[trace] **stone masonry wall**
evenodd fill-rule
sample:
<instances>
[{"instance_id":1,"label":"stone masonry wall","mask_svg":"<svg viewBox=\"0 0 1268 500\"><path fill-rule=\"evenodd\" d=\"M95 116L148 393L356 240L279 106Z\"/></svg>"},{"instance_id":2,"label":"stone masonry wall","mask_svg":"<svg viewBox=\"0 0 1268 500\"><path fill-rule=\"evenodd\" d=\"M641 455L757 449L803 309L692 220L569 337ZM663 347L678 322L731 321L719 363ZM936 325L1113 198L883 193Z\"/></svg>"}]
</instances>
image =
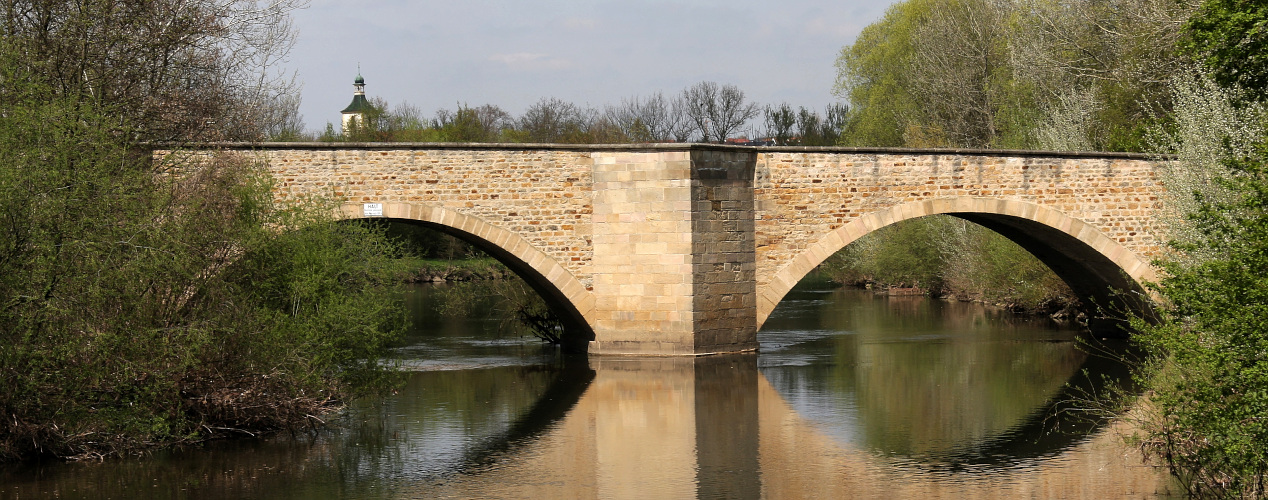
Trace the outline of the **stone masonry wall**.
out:
<instances>
[{"instance_id":1,"label":"stone masonry wall","mask_svg":"<svg viewBox=\"0 0 1268 500\"><path fill-rule=\"evenodd\" d=\"M592 259L591 228L592 161L590 153L571 150L458 149L414 148L386 145L382 148L362 148L331 145L324 148L266 149L256 152L267 156L270 168L277 181L277 197L282 201L310 194L326 194L355 203L405 202L433 205L476 217L517 234L554 259L589 288L593 280L589 265Z\"/></svg>"},{"instance_id":2,"label":"stone masonry wall","mask_svg":"<svg viewBox=\"0 0 1268 500\"><path fill-rule=\"evenodd\" d=\"M781 269L826 234L863 215L906 203L944 198L973 197L1024 201L1053 209L1090 224L1137 255L1145 257L1157 256L1164 244L1156 214L1160 208L1162 189L1155 176L1153 162L1127 155L1100 158L1048 156L1003 152L999 155L970 154L807 152L766 151L758 154L755 185L757 219L756 232L759 289Z\"/></svg>"},{"instance_id":3,"label":"stone masonry wall","mask_svg":"<svg viewBox=\"0 0 1268 500\"><path fill-rule=\"evenodd\" d=\"M624 152L596 154L594 165L594 256L596 313L593 326L596 332L596 340L590 352L694 354L693 282L691 199L691 154L687 151L661 153Z\"/></svg>"},{"instance_id":4,"label":"stone masonry wall","mask_svg":"<svg viewBox=\"0 0 1268 500\"><path fill-rule=\"evenodd\" d=\"M694 298L696 342L698 347L708 347L713 353L756 349L756 269L752 178L756 153L720 151L699 151L692 154L692 202Z\"/></svg>"}]
</instances>

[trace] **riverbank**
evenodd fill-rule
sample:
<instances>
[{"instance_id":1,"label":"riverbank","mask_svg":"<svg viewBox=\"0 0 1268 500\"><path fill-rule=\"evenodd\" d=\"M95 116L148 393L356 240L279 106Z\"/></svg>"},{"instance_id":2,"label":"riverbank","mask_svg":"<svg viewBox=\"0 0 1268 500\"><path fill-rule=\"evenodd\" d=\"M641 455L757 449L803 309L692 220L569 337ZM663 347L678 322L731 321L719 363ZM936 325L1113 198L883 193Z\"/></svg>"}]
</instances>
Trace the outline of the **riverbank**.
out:
<instances>
[{"instance_id":1,"label":"riverbank","mask_svg":"<svg viewBox=\"0 0 1268 500\"><path fill-rule=\"evenodd\" d=\"M946 301L975 303L1004 310L1019 316L1038 317L1047 317L1057 320L1065 320L1076 319L1082 314L1080 309L1081 303L1074 297L1057 291L1038 300L1011 295L1006 291L996 291L992 293L963 291L955 292L943 289L930 289L921 287L903 286L865 281L842 283L826 276L822 278L844 287L869 290L878 295L891 296L923 296Z\"/></svg>"},{"instance_id":2,"label":"riverbank","mask_svg":"<svg viewBox=\"0 0 1268 500\"><path fill-rule=\"evenodd\" d=\"M397 275L403 283L426 283L457 282L507 279L516 276L508 268L493 258L449 259L428 259L413 257L399 259Z\"/></svg>"}]
</instances>

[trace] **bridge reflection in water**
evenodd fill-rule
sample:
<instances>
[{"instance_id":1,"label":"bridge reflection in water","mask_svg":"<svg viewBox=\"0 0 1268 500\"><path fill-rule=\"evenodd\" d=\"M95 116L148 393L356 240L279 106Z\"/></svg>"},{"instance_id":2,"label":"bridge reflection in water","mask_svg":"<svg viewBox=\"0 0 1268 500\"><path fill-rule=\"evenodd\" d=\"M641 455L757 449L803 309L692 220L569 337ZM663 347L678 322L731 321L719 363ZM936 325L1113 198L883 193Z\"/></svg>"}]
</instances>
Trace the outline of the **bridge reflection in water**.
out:
<instances>
[{"instance_id":1,"label":"bridge reflection in water","mask_svg":"<svg viewBox=\"0 0 1268 500\"><path fill-rule=\"evenodd\" d=\"M1169 484L1164 474L1140 465L1140 457L1123 447L1118 428L1101 430L1090 436L1076 435L1037 441L1035 436L1014 436L1037 460L992 464L989 449L977 463L952 456L931 461L902 456L887 456L834 437L821 424L802 417L757 369L757 355L728 355L693 359L601 359L590 361L595 377L572 409L546 432L489 467L418 484L412 494L441 497L616 498L1013 498L1150 498L1168 492Z\"/></svg>"}]
</instances>

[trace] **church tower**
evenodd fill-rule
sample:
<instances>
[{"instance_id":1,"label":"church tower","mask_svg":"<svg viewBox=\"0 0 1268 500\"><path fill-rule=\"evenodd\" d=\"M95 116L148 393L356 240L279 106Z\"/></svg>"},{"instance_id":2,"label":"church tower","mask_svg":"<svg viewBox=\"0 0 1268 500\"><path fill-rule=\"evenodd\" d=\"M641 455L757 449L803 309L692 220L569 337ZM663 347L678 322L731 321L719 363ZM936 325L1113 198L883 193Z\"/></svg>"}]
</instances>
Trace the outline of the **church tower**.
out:
<instances>
[{"instance_id":1,"label":"church tower","mask_svg":"<svg viewBox=\"0 0 1268 500\"><path fill-rule=\"evenodd\" d=\"M356 128L364 124L365 113L372 108L365 96L364 88L365 84L363 77L359 73L354 82L354 95L351 104L342 111L342 128L343 134L348 135Z\"/></svg>"}]
</instances>

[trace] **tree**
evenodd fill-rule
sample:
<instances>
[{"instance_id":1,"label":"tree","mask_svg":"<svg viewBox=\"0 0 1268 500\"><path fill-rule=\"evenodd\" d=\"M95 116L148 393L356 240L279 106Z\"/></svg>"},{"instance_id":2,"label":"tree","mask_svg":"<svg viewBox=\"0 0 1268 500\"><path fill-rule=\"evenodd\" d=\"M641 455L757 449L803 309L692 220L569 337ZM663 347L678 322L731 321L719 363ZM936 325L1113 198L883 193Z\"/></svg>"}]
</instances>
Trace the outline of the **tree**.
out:
<instances>
[{"instance_id":1,"label":"tree","mask_svg":"<svg viewBox=\"0 0 1268 500\"><path fill-rule=\"evenodd\" d=\"M761 111L757 103L744 103L744 92L732 85L720 85L714 82L704 81L687 88L681 93L685 114L694 126L696 131L704 142L723 142Z\"/></svg>"},{"instance_id":2,"label":"tree","mask_svg":"<svg viewBox=\"0 0 1268 500\"><path fill-rule=\"evenodd\" d=\"M990 147L997 144L1006 126L1000 114L1005 106L1011 73L1008 61L1004 16L1006 7L989 0L963 0L938 3L937 14L923 20L913 32L913 48L909 79L911 96L918 102L924 119L917 123L928 124L915 131L909 123L908 139L917 134L930 146Z\"/></svg>"},{"instance_id":3,"label":"tree","mask_svg":"<svg viewBox=\"0 0 1268 500\"><path fill-rule=\"evenodd\" d=\"M1169 85L1172 77L1189 69L1175 50L1181 27L1198 3L1194 0L1115 0L1107 2L1071 2L1034 0L1023 4L1008 38L1014 74L1019 81L1015 86L1031 96L1019 98L1018 105L1038 112L1031 119L1023 118L1014 125L1022 129L1034 127L1036 146L1047 148L1145 151L1149 146L1143 142L1144 133L1157 119L1170 114Z\"/></svg>"},{"instance_id":4,"label":"tree","mask_svg":"<svg viewBox=\"0 0 1268 500\"><path fill-rule=\"evenodd\" d=\"M125 114L138 137L157 140L222 139L258 139L296 125L294 80L276 69L295 40L288 13L307 4L302 0L277 0L262 5L252 0L87 0L9 1L0 7L0 32L30 73L43 76L52 95L94 99L113 106L116 113Z\"/></svg>"},{"instance_id":5,"label":"tree","mask_svg":"<svg viewBox=\"0 0 1268 500\"><path fill-rule=\"evenodd\" d=\"M764 109L764 119L766 130L764 135L773 139L777 145L789 145L793 135L793 128L797 123L797 116L789 104L783 103L777 107L767 105Z\"/></svg>"},{"instance_id":6,"label":"tree","mask_svg":"<svg viewBox=\"0 0 1268 500\"><path fill-rule=\"evenodd\" d=\"M795 111L785 102L777 107L767 106L764 111L766 128L765 135L774 139L778 145L827 146L837 145L848 118L848 107L843 104L828 105L823 116L802 106Z\"/></svg>"},{"instance_id":7,"label":"tree","mask_svg":"<svg viewBox=\"0 0 1268 500\"><path fill-rule=\"evenodd\" d=\"M904 135L909 123L915 121L920 107L912 94L909 80L913 75L910 69L914 55L914 31L930 13L933 8L930 0L910 0L890 6L881 21L865 27L852 45L843 48L836 62L838 73L835 89L837 95L848 100L856 112L848 122L843 146L900 146L907 145Z\"/></svg>"},{"instance_id":8,"label":"tree","mask_svg":"<svg viewBox=\"0 0 1268 500\"><path fill-rule=\"evenodd\" d=\"M518 128L524 135L524 140L537 143L553 143L584 142L583 137L593 119L591 113L572 103L555 98L543 98L529 107L517 122Z\"/></svg>"},{"instance_id":9,"label":"tree","mask_svg":"<svg viewBox=\"0 0 1268 500\"><path fill-rule=\"evenodd\" d=\"M432 120L425 117L419 108L411 104L403 102L391 108L391 111L387 114L385 126L391 141L412 142L437 142L441 140L439 131L433 125Z\"/></svg>"},{"instance_id":10,"label":"tree","mask_svg":"<svg viewBox=\"0 0 1268 500\"><path fill-rule=\"evenodd\" d=\"M1268 175L1268 136L1264 135L1268 108L1249 91L1234 85L1222 87L1200 71L1178 73L1172 83L1174 111L1166 127L1157 127L1158 152L1175 156L1162 174L1171 252L1160 263L1163 279L1153 288L1161 300L1161 319L1156 322L1135 321L1138 332L1133 338L1149 355L1136 365L1136 380L1149 397L1130 413L1139 429L1136 440L1148 457L1162 461L1194 498L1262 498L1268 491L1268 425L1263 417L1268 413L1268 363L1263 355L1268 348L1266 301L1268 292Z\"/></svg>"},{"instance_id":11,"label":"tree","mask_svg":"<svg viewBox=\"0 0 1268 500\"><path fill-rule=\"evenodd\" d=\"M311 136L304 132L303 118L299 111L300 100L298 92L290 92L286 93L280 93L267 97L270 101L259 107L260 116L259 121L263 140L270 141L288 141L311 140Z\"/></svg>"},{"instance_id":12,"label":"tree","mask_svg":"<svg viewBox=\"0 0 1268 500\"><path fill-rule=\"evenodd\" d=\"M1173 49L1181 23L1192 9L1193 0L1113 0L1104 2L1045 0L910 0L893 5L881 21L865 28L853 45L844 48L838 60L837 94L849 100L851 111L842 143L848 145L994 147L1026 148L1043 147L1143 151L1144 131L1155 118L1167 115L1166 84L1182 68Z\"/></svg>"},{"instance_id":13,"label":"tree","mask_svg":"<svg viewBox=\"0 0 1268 500\"><path fill-rule=\"evenodd\" d=\"M1206 0L1184 25L1180 46L1183 52L1208 68L1217 82L1223 85L1236 85L1251 92L1261 99L1268 91L1268 54L1268 6L1261 3L1226 0Z\"/></svg>"},{"instance_id":14,"label":"tree","mask_svg":"<svg viewBox=\"0 0 1268 500\"><path fill-rule=\"evenodd\" d=\"M282 207L273 205L270 180L257 166L241 159L219 158L194 165L160 161L158 176L150 156L140 153L125 133L127 123L72 96L51 97L36 75L5 71L0 128L0 267L0 430L0 460L31 457L116 454L153 444L201 439L217 434L216 428L244 429L252 432L305 425L346 397L381 381L386 373L377 358L405 324L399 306L379 300L395 283L388 261L395 250L379 234L353 224L336 224L331 207Z\"/></svg>"},{"instance_id":15,"label":"tree","mask_svg":"<svg viewBox=\"0 0 1268 500\"><path fill-rule=\"evenodd\" d=\"M473 108L461 103L455 112L444 109L437 111L433 126L441 131L441 136L445 142L496 142L501 138L504 130L511 128L513 121L511 115L497 106L488 104Z\"/></svg>"},{"instance_id":16,"label":"tree","mask_svg":"<svg viewBox=\"0 0 1268 500\"><path fill-rule=\"evenodd\" d=\"M5 37L0 39L0 252L0 460L41 456L105 456L160 444L208 439L233 428L254 432L304 426L357 392L382 387L392 378L380 359L388 342L401 333L406 319L400 305L380 300L397 292L390 258L396 250L379 232L357 224L336 222L333 202L314 199L305 204L275 205L268 171L248 159L211 153L153 158L145 141L260 137L270 129L253 106L266 96L272 50L290 32L281 1L260 9L252 2L92 1L13 3L2 5ZM262 73L242 75L251 66Z\"/></svg>"},{"instance_id":17,"label":"tree","mask_svg":"<svg viewBox=\"0 0 1268 500\"><path fill-rule=\"evenodd\" d=\"M624 128L615 123L609 116L593 109L588 109L589 122L583 136L577 138L577 143L598 144L613 144L630 142L630 138L625 132Z\"/></svg>"},{"instance_id":18,"label":"tree","mask_svg":"<svg viewBox=\"0 0 1268 500\"><path fill-rule=\"evenodd\" d=\"M691 134L690 127L682 110L681 97L668 99L662 93L658 92L646 98L634 97L622 100L620 105L607 108L606 115L609 121L621 130L628 139L637 142L660 142L669 141L684 142L688 140Z\"/></svg>"},{"instance_id":19,"label":"tree","mask_svg":"<svg viewBox=\"0 0 1268 500\"><path fill-rule=\"evenodd\" d=\"M882 21L867 28L854 45L843 51L839 61L838 93L850 100L854 113L847 125L846 140L847 144L928 147L1023 147L1032 106L1023 104L1029 96L1018 85L1009 41L1013 31L1009 18L1025 16L1010 2L987 0L928 1L913 0L892 6Z\"/></svg>"},{"instance_id":20,"label":"tree","mask_svg":"<svg viewBox=\"0 0 1268 500\"><path fill-rule=\"evenodd\" d=\"M695 124L689 117L687 109L687 103L680 93L677 97L670 100L670 114L673 118L668 129L670 136L674 142L684 143L690 141L696 132Z\"/></svg>"},{"instance_id":21,"label":"tree","mask_svg":"<svg viewBox=\"0 0 1268 500\"><path fill-rule=\"evenodd\" d=\"M1257 144L1267 136L1265 126L1268 121L1268 106L1252 99L1239 87L1221 87L1208 76L1185 71L1175 76L1171 82L1170 100L1175 104L1165 127L1155 127L1149 137L1155 153L1173 156L1175 160L1159 171L1160 179L1167 188L1162 194L1163 206L1162 220L1167 226L1167 234L1173 243L1189 249L1173 257L1189 264L1200 262L1210 256L1194 244L1205 238L1203 229L1192 224L1190 215L1199 212L1202 203L1231 204L1236 197L1218 179L1236 176L1228 167L1232 160L1253 155Z\"/></svg>"},{"instance_id":22,"label":"tree","mask_svg":"<svg viewBox=\"0 0 1268 500\"><path fill-rule=\"evenodd\" d=\"M849 116L847 106L843 104L831 104L826 107L823 117L817 113L800 106L796 116L796 125L799 138L797 143L804 146L833 146L838 144Z\"/></svg>"}]
</instances>

